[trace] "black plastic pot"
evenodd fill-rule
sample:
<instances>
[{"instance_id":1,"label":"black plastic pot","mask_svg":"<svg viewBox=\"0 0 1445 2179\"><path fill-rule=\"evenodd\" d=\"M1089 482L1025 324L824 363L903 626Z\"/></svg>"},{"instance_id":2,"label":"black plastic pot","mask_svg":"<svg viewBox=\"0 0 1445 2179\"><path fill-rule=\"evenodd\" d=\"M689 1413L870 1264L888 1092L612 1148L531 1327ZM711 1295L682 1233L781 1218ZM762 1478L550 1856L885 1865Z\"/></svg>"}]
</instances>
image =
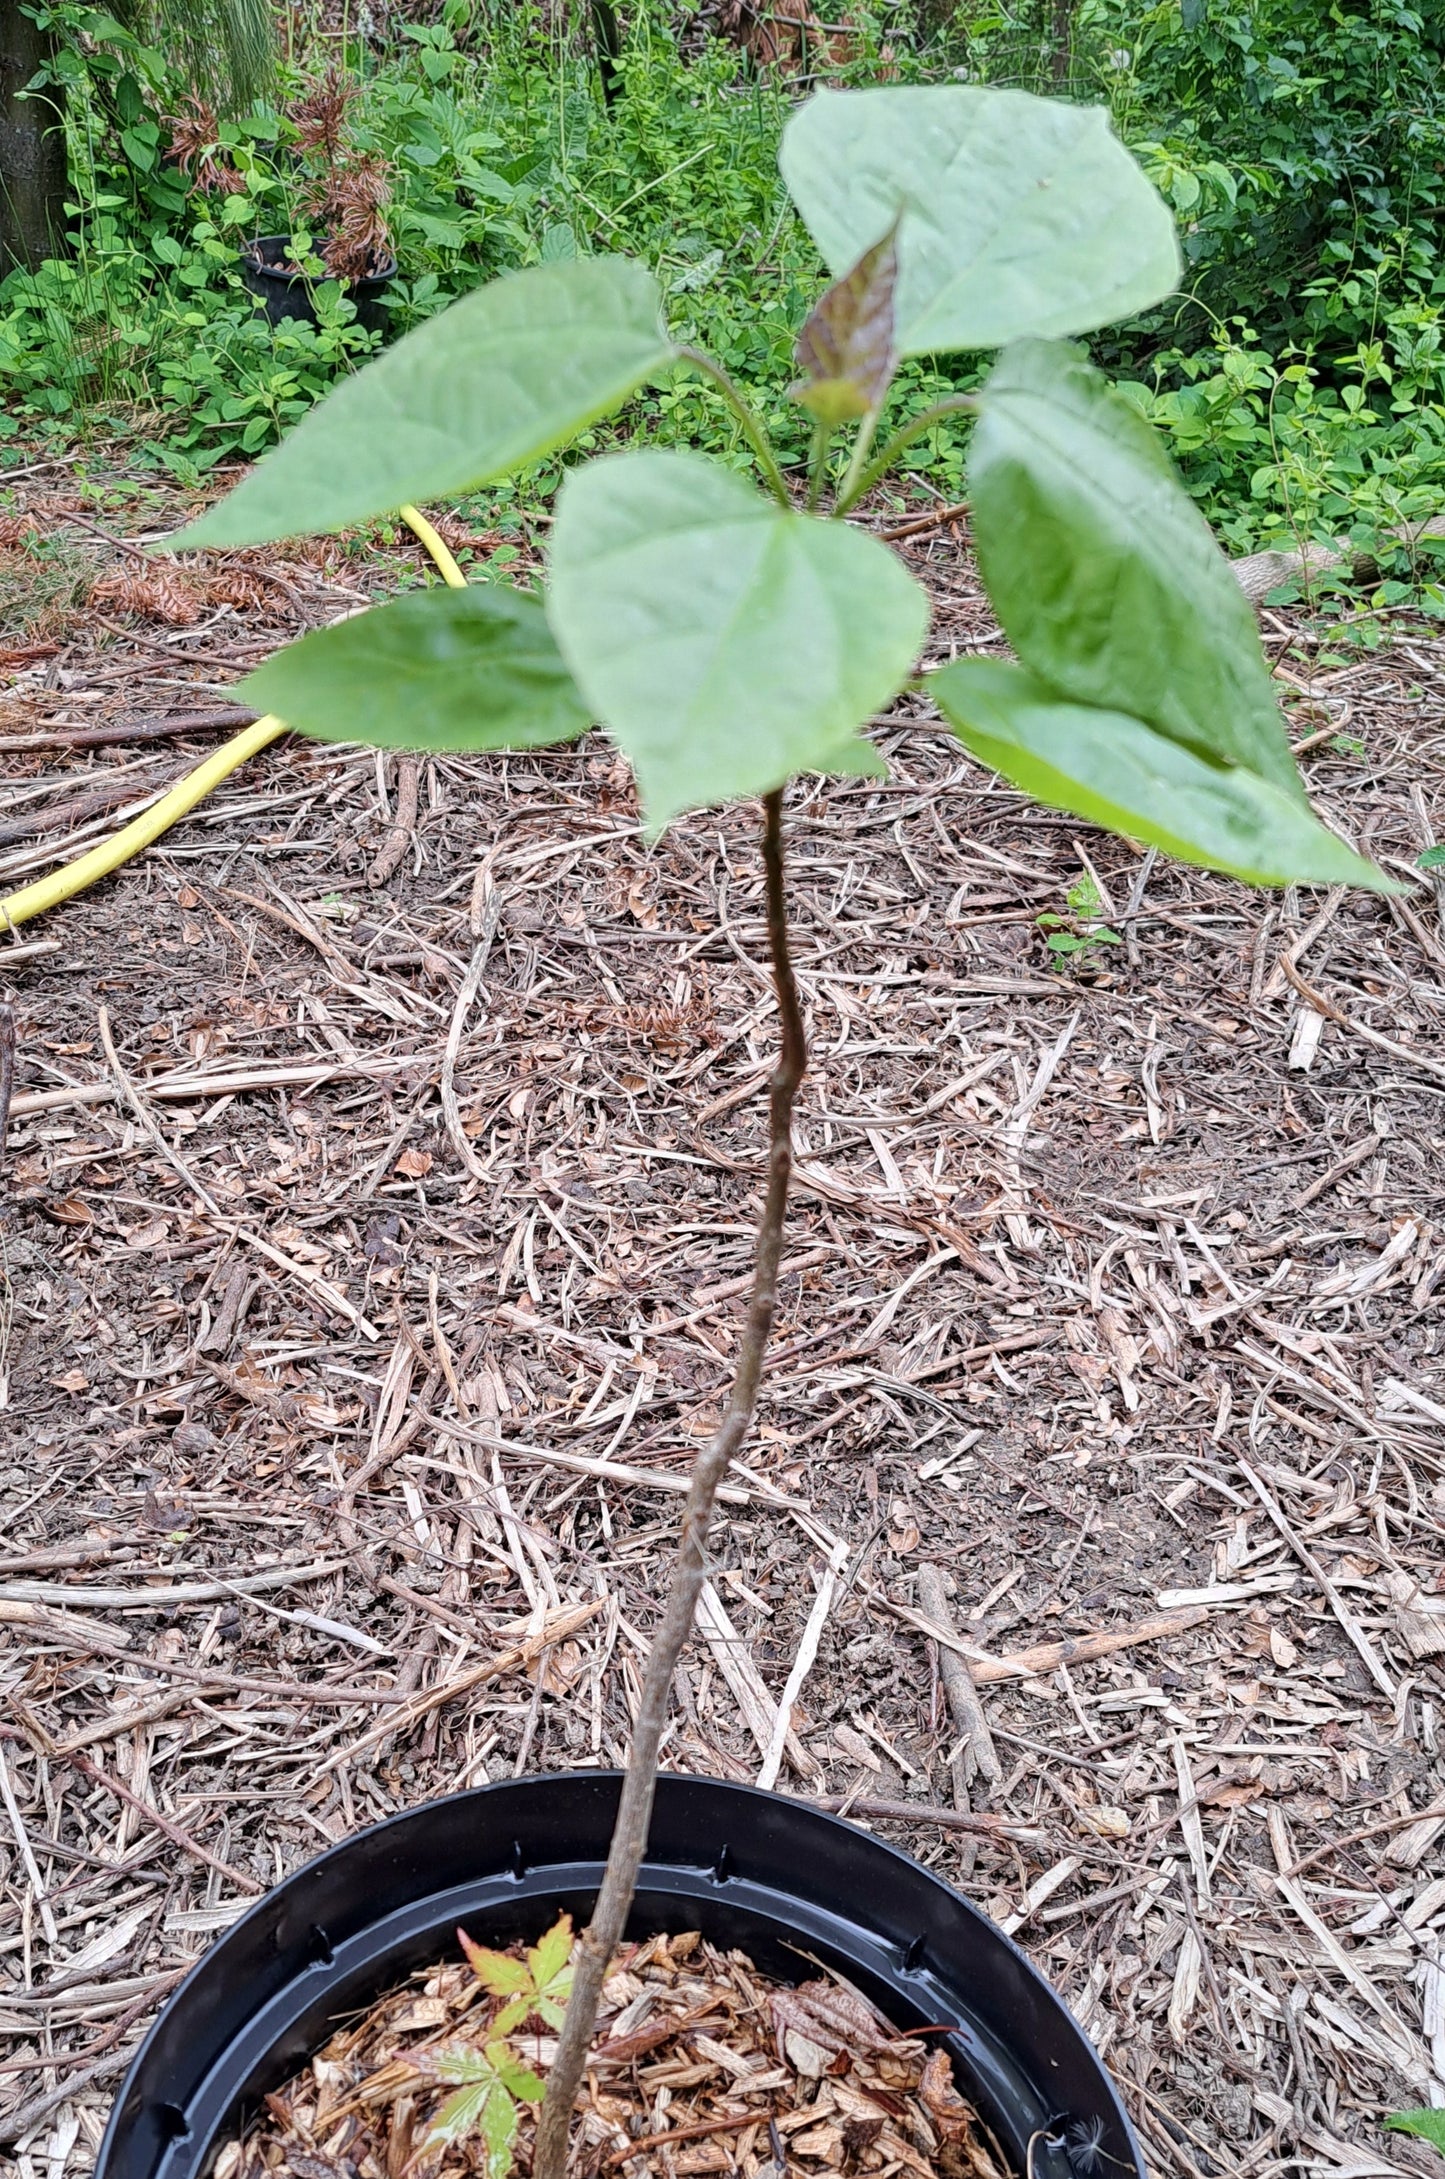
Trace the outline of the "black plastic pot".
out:
<instances>
[{"instance_id":1,"label":"black plastic pot","mask_svg":"<svg viewBox=\"0 0 1445 2179\"><path fill-rule=\"evenodd\" d=\"M538 1935L563 1908L584 1919L596 1894L617 1804L618 1773L573 1772L500 1783L404 1813L349 1840L296 1873L248 1912L213 1947L168 2003L123 2082L100 2153L96 2179L197 2179L236 2120L317 2050L333 2024L421 1966L454 1955L456 1924L490 1945ZM950 2025L943 2044L1018 2175L1032 2162L1033 2179L1146 2178L1143 2160L1108 2073L1064 2005L1010 1940L947 1884L870 1835L783 1797L713 1780L666 1776L660 1779L649 1847L630 1927L634 1935L697 1928L716 1945L744 1947L764 1971L798 1981L824 1962L847 1974L899 2027Z\"/></svg>"},{"instance_id":2,"label":"black plastic pot","mask_svg":"<svg viewBox=\"0 0 1445 2179\"><path fill-rule=\"evenodd\" d=\"M242 279L248 290L260 300L273 327L288 319L318 324L313 298L315 281L289 268L292 244L288 236L265 236L248 243L242 257ZM396 260L388 259L380 271L348 286L347 293L356 307L357 321L367 331L386 333L389 315L388 291L397 271Z\"/></svg>"}]
</instances>

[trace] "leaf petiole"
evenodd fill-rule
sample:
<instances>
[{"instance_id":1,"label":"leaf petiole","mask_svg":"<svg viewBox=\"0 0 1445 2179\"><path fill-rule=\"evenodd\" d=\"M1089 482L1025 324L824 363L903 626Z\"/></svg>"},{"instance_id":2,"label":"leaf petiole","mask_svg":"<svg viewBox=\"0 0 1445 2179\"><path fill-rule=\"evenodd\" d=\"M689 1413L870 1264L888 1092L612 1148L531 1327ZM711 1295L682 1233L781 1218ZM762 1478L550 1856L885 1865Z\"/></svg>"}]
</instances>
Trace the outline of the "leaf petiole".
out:
<instances>
[{"instance_id":1,"label":"leaf petiole","mask_svg":"<svg viewBox=\"0 0 1445 2179\"><path fill-rule=\"evenodd\" d=\"M806 505L807 513L817 513L826 477L826 459L828 446L832 436L831 427L820 417L814 423L809 456L809 484Z\"/></svg>"},{"instance_id":2,"label":"leaf petiole","mask_svg":"<svg viewBox=\"0 0 1445 2179\"><path fill-rule=\"evenodd\" d=\"M882 417L884 404L880 402L868 411L862 418L846 470L840 484L832 512L835 518L845 513L854 502L863 488L860 481Z\"/></svg>"},{"instance_id":3,"label":"leaf petiole","mask_svg":"<svg viewBox=\"0 0 1445 2179\"><path fill-rule=\"evenodd\" d=\"M765 478L774 496L783 508L791 510L792 502L773 447L762 422L724 367L704 352L689 346L682 346L677 351L677 360L691 365L718 388L741 425L763 470Z\"/></svg>"},{"instance_id":4,"label":"leaf petiole","mask_svg":"<svg viewBox=\"0 0 1445 2179\"><path fill-rule=\"evenodd\" d=\"M835 516L842 516L885 476L903 450L915 439L951 414L977 412L980 405L976 395L956 394L934 404L911 419L897 430L874 459L865 468L859 458L860 449L865 456L872 436L866 419L834 509Z\"/></svg>"}]
</instances>

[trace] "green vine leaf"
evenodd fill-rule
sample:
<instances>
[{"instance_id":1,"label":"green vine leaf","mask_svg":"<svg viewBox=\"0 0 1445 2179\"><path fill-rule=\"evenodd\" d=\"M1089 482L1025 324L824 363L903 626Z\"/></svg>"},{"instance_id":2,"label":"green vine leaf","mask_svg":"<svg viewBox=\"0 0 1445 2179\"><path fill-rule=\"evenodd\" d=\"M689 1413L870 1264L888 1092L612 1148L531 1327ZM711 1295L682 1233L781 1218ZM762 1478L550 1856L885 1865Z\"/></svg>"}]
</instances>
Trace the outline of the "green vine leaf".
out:
<instances>
[{"instance_id":1,"label":"green vine leaf","mask_svg":"<svg viewBox=\"0 0 1445 2179\"><path fill-rule=\"evenodd\" d=\"M464 589L438 588L412 592L306 637L282 650L244 680L238 693L262 711L273 711L298 730L319 738L419 750L492 750L534 748L574 739L591 725L591 717L557 649L541 601L505 585L481 583Z\"/></svg>"},{"instance_id":2,"label":"green vine leaf","mask_svg":"<svg viewBox=\"0 0 1445 2179\"><path fill-rule=\"evenodd\" d=\"M1162 849L1179 859L1227 872L1254 884L1309 883L1358 885L1389 892L1400 889L1321 825L1302 800L1251 770L1209 761L1122 711L1073 703L1020 666L967 658L927 676L926 686L969 751L1035 799Z\"/></svg>"},{"instance_id":3,"label":"green vine leaf","mask_svg":"<svg viewBox=\"0 0 1445 2179\"><path fill-rule=\"evenodd\" d=\"M548 609L558 644L583 695L633 763L654 831L678 812L772 790L801 770L880 775L883 762L858 731L904 685L929 620L927 596L888 549L864 532L781 509L732 472L690 453L651 451L606 457L571 473L561 489L554 528Z\"/></svg>"},{"instance_id":4,"label":"green vine leaf","mask_svg":"<svg viewBox=\"0 0 1445 2179\"><path fill-rule=\"evenodd\" d=\"M1014 91L961 86L889 86L855 91L820 90L788 122L779 156L783 179L832 273L841 274L900 216L896 338L901 355L998 347L1025 335L1058 336L1089 331L1160 302L1177 284L1181 266L1170 213L1131 156L1113 136L1105 112Z\"/></svg>"},{"instance_id":5,"label":"green vine leaf","mask_svg":"<svg viewBox=\"0 0 1445 2179\"><path fill-rule=\"evenodd\" d=\"M824 293L804 323L796 348L796 360L806 375L792 393L822 423L832 428L881 407L898 363L894 339L894 299L898 272L897 221L885 236L862 254L857 263Z\"/></svg>"},{"instance_id":6,"label":"green vine leaf","mask_svg":"<svg viewBox=\"0 0 1445 2179\"><path fill-rule=\"evenodd\" d=\"M1200 756L1247 768L1306 806L1251 610L1208 526L1179 481L1152 427L1075 349L1061 344L1027 340L1007 350L984 387L967 466L980 571L1018 659L1062 696L1127 713Z\"/></svg>"},{"instance_id":7,"label":"green vine leaf","mask_svg":"<svg viewBox=\"0 0 1445 2179\"><path fill-rule=\"evenodd\" d=\"M254 544L304 533L333 531L393 512L402 505L462 495L564 444L669 365L676 354L662 324L660 290L645 268L619 256L544 264L491 282L426 321L333 390L218 506L167 543L167 549Z\"/></svg>"}]
</instances>

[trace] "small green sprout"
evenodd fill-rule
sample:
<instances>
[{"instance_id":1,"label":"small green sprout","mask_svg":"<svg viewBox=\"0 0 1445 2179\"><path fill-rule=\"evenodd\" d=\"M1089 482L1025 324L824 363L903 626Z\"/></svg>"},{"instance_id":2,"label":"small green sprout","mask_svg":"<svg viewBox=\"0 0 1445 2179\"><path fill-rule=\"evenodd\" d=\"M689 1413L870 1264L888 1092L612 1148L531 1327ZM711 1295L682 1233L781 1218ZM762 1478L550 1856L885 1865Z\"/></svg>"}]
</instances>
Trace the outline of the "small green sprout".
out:
<instances>
[{"instance_id":1,"label":"small green sprout","mask_svg":"<svg viewBox=\"0 0 1445 2179\"><path fill-rule=\"evenodd\" d=\"M1102 903L1100 892L1093 878L1086 872L1075 881L1066 894L1068 913L1063 915L1050 911L1041 912L1035 919L1037 928L1047 933L1046 943L1049 950L1061 959L1086 957L1103 946L1123 943L1119 934L1096 919Z\"/></svg>"},{"instance_id":2,"label":"small green sprout","mask_svg":"<svg viewBox=\"0 0 1445 2179\"><path fill-rule=\"evenodd\" d=\"M533 2017L555 2030L560 2029L572 1983L573 1928L566 1914L521 1958L482 1947L459 1928L457 1936L478 1985L501 2004L485 2020L480 2041L456 2040L418 2058L418 2067L452 2088L417 2144L410 2164L413 2171L471 2135L481 2135L487 2179L506 2179L511 2170L521 2102L540 2102L546 2087L542 2079L521 2061L508 2038Z\"/></svg>"}]
</instances>

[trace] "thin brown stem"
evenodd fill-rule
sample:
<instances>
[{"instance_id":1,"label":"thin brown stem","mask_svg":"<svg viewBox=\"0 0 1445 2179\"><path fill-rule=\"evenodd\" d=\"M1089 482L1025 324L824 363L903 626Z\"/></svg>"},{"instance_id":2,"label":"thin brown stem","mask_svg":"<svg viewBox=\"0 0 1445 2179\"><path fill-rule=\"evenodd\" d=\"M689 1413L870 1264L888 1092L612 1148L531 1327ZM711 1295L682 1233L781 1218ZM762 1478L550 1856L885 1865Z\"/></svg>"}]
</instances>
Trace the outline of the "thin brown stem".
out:
<instances>
[{"instance_id":1,"label":"thin brown stem","mask_svg":"<svg viewBox=\"0 0 1445 2179\"><path fill-rule=\"evenodd\" d=\"M766 795L763 843L769 948L782 1028L781 1050L770 1088L770 1132L765 1201L757 1238L752 1296L727 1409L713 1438L696 1461L683 1511L681 1536L663 1621L652 1643L604 1879L592 1919L578 1946L574 1983L538 2123L533 2165L534 2179L564 2179L571 2118L590 2048L602 1986L630 1910L650 1828L659 1754L676 1666L691 1632L707 1562L707 1544L716 1493L750 1426L775 1308L790 1173L793 1106L806 1063L806 1035L789 953L785 892L781 789Z\"/></svg>"},{"instance_id":2,"label":"thin brown stem","mask_svg":"<svg viewBox=\"0 0 1445 2179\"><path fill-rule=\"evenodd\" d=\"M0 1164L3 1164L5 1140L14 1081L16 1053L16 1030L14 1012L8 1004L0 1001Z\"/></svg>"}]
</instances>

